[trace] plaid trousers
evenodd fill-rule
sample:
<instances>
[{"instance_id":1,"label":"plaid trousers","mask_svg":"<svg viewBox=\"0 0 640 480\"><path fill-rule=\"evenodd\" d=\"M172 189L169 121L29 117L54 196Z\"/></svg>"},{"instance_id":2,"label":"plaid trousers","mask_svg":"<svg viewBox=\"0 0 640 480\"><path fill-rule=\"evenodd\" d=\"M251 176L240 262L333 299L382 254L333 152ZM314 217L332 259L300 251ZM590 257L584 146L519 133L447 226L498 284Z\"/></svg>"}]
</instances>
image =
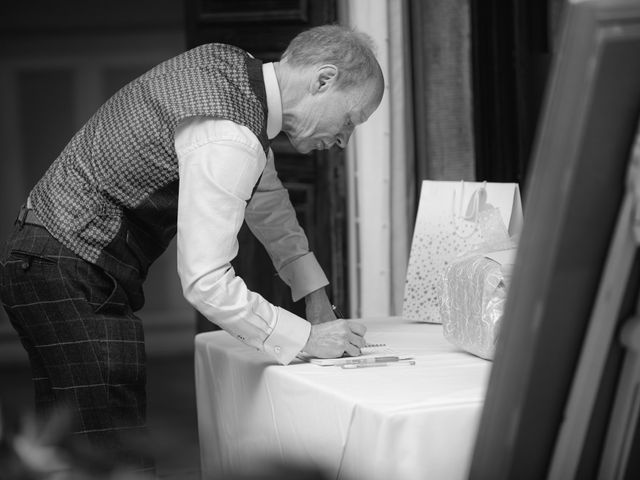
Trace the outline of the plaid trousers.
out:
<instances>
[{"instance_id":1,"label":"plaid trousers","mask_svg":"<svg viewBox=\"0 0 640 480\"><path fill-rule=\"evenodd\" d=\"M146 434L146 364L142 321L132 311L125 291L114 277L100 268L82 259L56 240L43 227L17 222L0 258L0 299L29 357L34 383L37 414L48 414L53 406L67 408L75 415L75 439L87 439L91 448L118 463L141 469L153 469L153 463L146 454L130 451L134 443L138 446Z\"/></svg>"}]
</instances>

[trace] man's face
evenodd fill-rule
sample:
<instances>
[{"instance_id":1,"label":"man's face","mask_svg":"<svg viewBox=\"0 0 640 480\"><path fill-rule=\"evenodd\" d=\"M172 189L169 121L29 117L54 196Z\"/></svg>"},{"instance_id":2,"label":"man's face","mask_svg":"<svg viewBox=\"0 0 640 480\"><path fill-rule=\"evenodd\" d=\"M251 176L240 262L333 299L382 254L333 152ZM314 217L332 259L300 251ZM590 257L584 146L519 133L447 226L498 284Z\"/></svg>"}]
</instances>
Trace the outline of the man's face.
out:
<instances>
[{"instance_id":1,"label":"man's face","mask_svg":"<svg viewBox=\"0 0 640 480\"><path fill-rule=\"evenodd\" d=\"M341 90L333 86L306 96L297 112L296 118L285 131L295 149L301 153L308 153L313 150L327 149L337 144L340 148L345 148L355 127L368 119L380 103L380 95L375 81L371 80L364 85L352 87L346 90Z\"/></svg>"}]
</instances>

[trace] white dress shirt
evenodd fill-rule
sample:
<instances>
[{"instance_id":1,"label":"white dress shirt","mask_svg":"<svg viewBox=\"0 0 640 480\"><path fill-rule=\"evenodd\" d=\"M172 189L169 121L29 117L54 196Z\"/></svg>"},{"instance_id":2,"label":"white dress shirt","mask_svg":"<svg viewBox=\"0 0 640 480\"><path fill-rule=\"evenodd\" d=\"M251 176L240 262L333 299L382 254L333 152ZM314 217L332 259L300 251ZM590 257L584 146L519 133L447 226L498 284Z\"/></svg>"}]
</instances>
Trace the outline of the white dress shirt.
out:
<instances>
[{"instance_id":1,"label":"white dress shirt","mask_svg":"<svg viewBox=\"0 0 640 480\"><path fill-rule=\"evenodd\" d=\"M309 247L306 236L298 223L287 193L277 176L272 150L267 157L258 139L249 129L227 120L204 117L190 117L178 126L175 137L175 147L179 164L179 194L177 232L178 271L185 297L204 316L245 343L269 354L282 364L287 364L302 350L310 335L310 324L304 319L268 302L260 295L249 290L243 280L236 275L229 262L239 253L237 236L244 219L254 234L265 246L279 275L291 289L294 302L329 283ZM263 64L268 110L267 134L271 140L280 132L282 124L281 99L273 64ZM253 196L251 192L260 177L260 182Z\"/></svg>"}]
</instances>

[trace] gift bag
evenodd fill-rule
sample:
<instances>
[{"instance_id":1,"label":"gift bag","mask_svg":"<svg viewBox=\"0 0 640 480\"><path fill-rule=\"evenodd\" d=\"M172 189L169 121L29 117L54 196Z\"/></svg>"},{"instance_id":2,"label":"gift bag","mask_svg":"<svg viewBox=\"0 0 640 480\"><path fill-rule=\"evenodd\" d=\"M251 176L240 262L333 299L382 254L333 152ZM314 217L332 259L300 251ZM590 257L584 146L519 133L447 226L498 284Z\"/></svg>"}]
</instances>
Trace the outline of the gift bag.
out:
<instances>
[{"instance_id":1,"label":"gift bag","mask_svg":"<svg viewBox=\"0 0 640 480\"><path fill-rule=\"evenodd\" d=\"M403 303L403 317L420 322L441 323L440 306L442 295L442 278L446 267L453 259L466 252L473 251L483 244L492 244L498 248L502 240L517 237L521 232L523 220L521 199L518 185L513 183L432 181L423 181L409 259Z\"/></svg>"}]
</instances>

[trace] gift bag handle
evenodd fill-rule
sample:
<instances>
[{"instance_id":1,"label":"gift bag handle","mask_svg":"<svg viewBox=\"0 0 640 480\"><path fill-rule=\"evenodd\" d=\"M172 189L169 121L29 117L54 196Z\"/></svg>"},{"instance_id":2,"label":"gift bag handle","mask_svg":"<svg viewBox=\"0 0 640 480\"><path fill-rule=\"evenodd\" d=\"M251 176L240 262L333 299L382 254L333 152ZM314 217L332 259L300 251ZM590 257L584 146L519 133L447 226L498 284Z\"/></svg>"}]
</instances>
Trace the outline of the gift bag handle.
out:
<instances>
[{"instance_id":1,"label":"gift bag handle","mask_svg":"<svg viewBox=\"0 0 640 480\"><path fill-rule=\"evenodd\" d=\"M484 181L482 185L473 192L468 204L465 215L461 217L467 220L471 220L477 223L478 219L479 212L485 208L487 201L486 181Z\"/></svg>"},{"instance_id":2,"label":"gift bag handle","mask_svg":"<svg viewBox=\"0 0 640 480\"><path fill-rule=\"evenodd\" d=\"M458 202L456 198L456 189L453 189L452 200L452 214L456 235L460 236L457 232L457 220L460 219L473 222L476 227L473 231L463 238L470 238L476 231L479 219L479 212L485 208L487 201L486 181L482 182L482 185L473 192L467 204L466 208L463 207L464 199L465 182L461 179L460 186L460 197ZM458 204L456 210L456 202Z\"/></svg>"}]
</instances>

